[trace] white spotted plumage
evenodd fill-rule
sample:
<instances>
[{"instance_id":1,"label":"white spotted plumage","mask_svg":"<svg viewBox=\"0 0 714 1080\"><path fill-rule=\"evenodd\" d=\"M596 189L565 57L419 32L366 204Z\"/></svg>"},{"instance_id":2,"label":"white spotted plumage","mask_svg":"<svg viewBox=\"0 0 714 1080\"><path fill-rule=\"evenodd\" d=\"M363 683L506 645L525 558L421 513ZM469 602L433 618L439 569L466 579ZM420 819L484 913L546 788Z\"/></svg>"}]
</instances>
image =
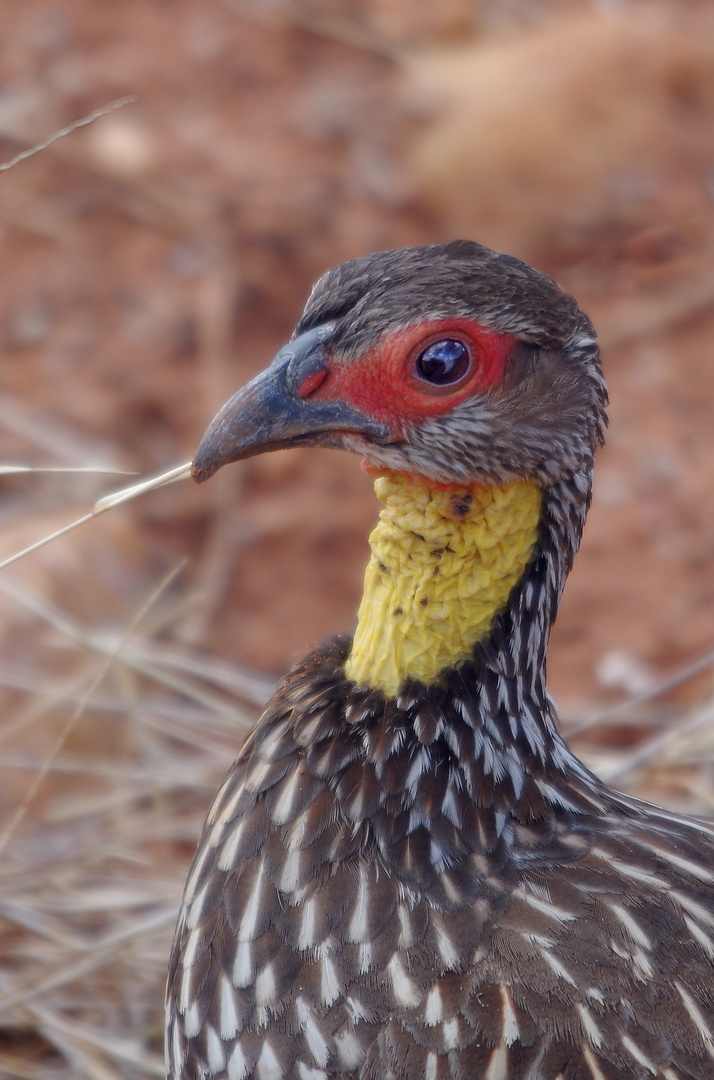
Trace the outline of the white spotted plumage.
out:
<instances>
[{"instance_id":1,"label":"white spotted plumage","mask_svg":"<svg viewBox=\"0 0 714 1080\"><path fill-rule=\"evenodd\" d=\"M296 360L306 339L338 352L346 364L365 354L391 332L430 316L472 318L517 340L505 384L409 426L399 444L353 431L339 433L339 443L380 464L442 482L501 484L525 476L543 487L540 533L529 566L472 657L427 686L409 680L393 699L343 677L350 643L341 639L313 652L287 676L217 794L186 886L169 978L166 1045L171 1080L702 1080L714 1076L714 826L652 807L607 789L573 755L559 734L544 679L547 638L587 513L594 450L603 433L605 395L592 328L571 299L526 265L465 243L367 257L329 273L313 294L290 348ZM225 416L208 445L212 461L230 457ZM255 425L255 398L243 426Z\"/></svg>"}]
</instances>

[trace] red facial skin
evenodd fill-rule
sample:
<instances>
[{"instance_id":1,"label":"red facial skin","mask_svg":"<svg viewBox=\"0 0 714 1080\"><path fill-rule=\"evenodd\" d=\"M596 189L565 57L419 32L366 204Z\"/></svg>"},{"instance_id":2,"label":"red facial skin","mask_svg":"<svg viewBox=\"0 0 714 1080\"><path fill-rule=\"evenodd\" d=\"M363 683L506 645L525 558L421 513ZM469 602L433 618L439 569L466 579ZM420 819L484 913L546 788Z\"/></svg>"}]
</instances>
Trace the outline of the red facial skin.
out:
<instances>
[{"instance_id":1,"label":"red facial skin","mask_svg":"<svg viewBox=\"0 0 714 1080\"><path fill-rule=\"evenodd\" d=\"M473 394L483 392L498 384L503 377L506 363L516 341L515 336L496 333L467 318L429 319L386 336L375 347L356 359L342 362L331 357L325 369L307 376L299 390L300 397L316 400L342 399L358 410L386 424L394 434L395 440L403 439L408 427L429 417L445 413ZM468 346L471 356L471 365L464 377L452 385L442 386L431 385L415 373L416 360L431 343L447 337L461 340ZM382 475L385 470L363 459L362 468L372 478ZM470 486L428 480L430 487L440 490ZM423 477L404 472L414 482L426 482Z\"/></svg>"},{"instance_id":2,"label":"red facial skin","mask_svg":"<svg viewBox=\"0 0 714 1080\"><path fill-rule=\"evenodd\" d=\"M496 333L467 318L429 319L388 335L357 359L344 362L331 358L325 371L311 374L300 387L300 397L321 400L339 399L388 426L397 440L404 438L408 427L429 417L445 413L473 394L485 391L499 383L503 376L506 362L515 342L514 336ZM457 338L468 346L472 360L469 372L455 384L444 386L433 386L415 374L415 362L428 345L443 338Z\"/></svg>"}]
</instances>

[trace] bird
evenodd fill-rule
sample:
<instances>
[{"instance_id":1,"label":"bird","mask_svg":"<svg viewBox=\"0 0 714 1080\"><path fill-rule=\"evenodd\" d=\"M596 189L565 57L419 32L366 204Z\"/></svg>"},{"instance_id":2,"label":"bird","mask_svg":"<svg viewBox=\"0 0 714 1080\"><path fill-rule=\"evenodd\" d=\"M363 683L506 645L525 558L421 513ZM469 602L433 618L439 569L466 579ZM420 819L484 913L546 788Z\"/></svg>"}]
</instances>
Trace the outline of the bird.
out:
<instances>
[{"instance_id":1,"label":"bird","mask_svg":"<svg viewBox=\"0 0 714 1080\"><path fill-rule=\"evenodd\" d=\"M296 664L278 687L215 796L186 884L170 964L167 993L166 1050L170 1080L710 1080L714 1075L714 824L655 806L610 789L577 758L563 739L545 682L548 638L590 505L594 453L605 437L607 396L595 332L574 298L525 262L466 240L361 255L329 271L315 284L293 336L264 371L231 398L211 423L196 454L192 475L201 483L227 463L297 445L343 449L360 456L381 504L354 635L329 639Z\"/></svg>"}]
</instances>

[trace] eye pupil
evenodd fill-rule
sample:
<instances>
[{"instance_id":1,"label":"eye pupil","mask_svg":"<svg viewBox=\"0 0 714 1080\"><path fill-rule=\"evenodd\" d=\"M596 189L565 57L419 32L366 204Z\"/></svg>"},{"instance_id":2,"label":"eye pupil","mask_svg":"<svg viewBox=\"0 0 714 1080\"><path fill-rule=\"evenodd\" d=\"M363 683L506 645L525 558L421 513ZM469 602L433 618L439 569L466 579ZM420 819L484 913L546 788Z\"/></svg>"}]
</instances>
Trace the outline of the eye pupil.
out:
<instances>
[{"instance_id":1,"label":"eye pupil","mask_svg":"<svg viewBox=\"0 0 714 1080\"><path fill-rule=\"evenodd\" d=\"M471 360L468 348L463 342L457 339L443 339L432 343L420 354L416 361L415 370L418 377L435 386L446 386L457 382L468 372Z\"/></svg>"}]
</instances>

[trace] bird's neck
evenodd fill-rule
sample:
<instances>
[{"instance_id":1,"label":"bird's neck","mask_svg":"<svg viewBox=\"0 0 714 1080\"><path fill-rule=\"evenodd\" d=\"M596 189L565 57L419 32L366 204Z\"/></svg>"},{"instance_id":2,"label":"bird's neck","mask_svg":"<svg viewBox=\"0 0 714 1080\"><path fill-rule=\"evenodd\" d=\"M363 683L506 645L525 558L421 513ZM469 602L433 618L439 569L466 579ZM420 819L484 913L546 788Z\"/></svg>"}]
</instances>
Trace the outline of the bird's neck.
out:
<instances>
[{"instance_id":1,"label":"bird's neck","mask_svg":"<svg viewBox=\"0 0 714 1080\"><path fill-rule=\"evenodd\" d=\"M543 493L533 481L516 480L501 486L450 486L440 488L401 474L387 474L376 479L375 492L384 505L378 525L370 537L372 555L365 576L365 587L352 649L344 670L348 678L359 685L381 690L387 697L395 697L409 678L428 685L436 682L443 670L456 667L473 656L475 645L489 638L496 616L505 608L515 585L522 579L538 539Z\"/></svg>"}]
</instances>

